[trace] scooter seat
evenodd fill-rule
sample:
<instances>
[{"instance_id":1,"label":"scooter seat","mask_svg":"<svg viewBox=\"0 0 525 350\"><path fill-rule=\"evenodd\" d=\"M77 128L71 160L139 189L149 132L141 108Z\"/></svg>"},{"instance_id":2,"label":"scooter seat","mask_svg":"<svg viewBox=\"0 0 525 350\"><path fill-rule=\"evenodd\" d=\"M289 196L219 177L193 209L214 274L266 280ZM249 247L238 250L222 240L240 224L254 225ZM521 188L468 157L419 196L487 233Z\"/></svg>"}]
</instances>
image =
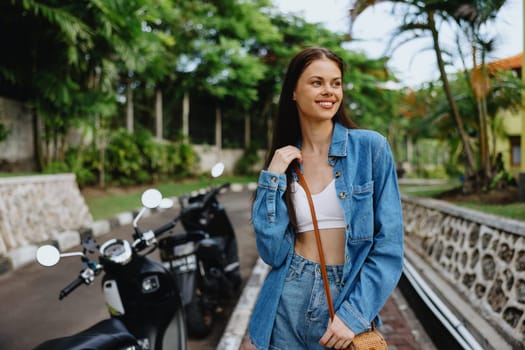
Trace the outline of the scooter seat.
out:
<instances>
[{"instance_id":1,"label":"scooter seat","mask_svg":"<svg viewBox=\"0 0 525 350\"><path fill-rule=\"evenodd\" d=\"M51 339L37 346L34 350L107 350L128 349L138 345L134 336L130 333L122 322L117 319L111 318L99 322L91 327L85 330L73 335L59 338Z\"/></svg>"}]
</instances>

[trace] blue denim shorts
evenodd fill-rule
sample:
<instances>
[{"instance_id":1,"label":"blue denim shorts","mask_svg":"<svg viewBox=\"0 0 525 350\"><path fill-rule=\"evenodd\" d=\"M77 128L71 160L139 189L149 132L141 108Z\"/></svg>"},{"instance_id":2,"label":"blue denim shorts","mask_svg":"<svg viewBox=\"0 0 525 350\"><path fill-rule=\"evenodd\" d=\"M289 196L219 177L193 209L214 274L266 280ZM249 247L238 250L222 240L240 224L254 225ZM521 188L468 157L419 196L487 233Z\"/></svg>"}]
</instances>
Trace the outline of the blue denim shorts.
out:
<instances>
[{"instance_id":1,"label":"blue denim shorts","mask_svg":"<svg viewBox=\"0 0 525 350\"><path fill-rule=\"evenodd\" d=\"M294 253L286 278L282 294L279 303L270 343L270 349L274 350L295 349L327 349L319 344L320 339L326 331L329 320L329 311L319 263L314 262ZM342 287L342 278L343 265L327 265L327 273L333 303L337 299Z\"/></svg>"}]
</instances>

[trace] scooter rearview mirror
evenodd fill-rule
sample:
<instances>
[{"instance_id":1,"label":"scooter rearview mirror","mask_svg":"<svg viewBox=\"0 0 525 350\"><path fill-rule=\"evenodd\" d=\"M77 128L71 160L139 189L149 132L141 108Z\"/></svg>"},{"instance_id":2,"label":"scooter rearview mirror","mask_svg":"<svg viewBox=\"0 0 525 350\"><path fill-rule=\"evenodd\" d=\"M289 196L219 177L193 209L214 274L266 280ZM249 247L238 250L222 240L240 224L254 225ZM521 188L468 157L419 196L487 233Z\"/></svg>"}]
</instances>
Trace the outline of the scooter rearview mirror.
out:
<instances>
[{"instance_id":1,"label":"scooter rearview mirror","mask_svg":"<svg viewBox=\"0 0 525 350\"><path fill-rule=\"evenodd\" d=\"M214 178L221 176L225 168L224 163L220 162L218 162L212 167L211 172L211 176Z\"/></svg>"},{"instance_id":2,"label":"scooter rearview mirror","mask_svg":"<svg viewBox=\"0 0 525 350\"><path fill-rule=\"evenodd\" d=\"M163 198L160 203L159 206L159 208L166 209L173 207L174 203L172 199L168 198Z\"/></svg>"},{"instance_id":3,"label":"scooter rearview mirror","mask_svg":"<svg viewBox=\"0 0 525 350\"><path fill-rule=\"evenodd\" d=\"M144 207L151 209L155 208L159 206L162 200L162 196L161 192L156 189L147 189L142 195L141 200Z\"/></svg>"},{"instance_id":4,"label":"scooter rearview mirror","mask_svg":"<svg viewBox=\"0 0 525 350\"><path fill-rule=\"evenodd\" d=\"M44 265L42 266L50 267L55 265L59 262L60 258L60 253L58 249L54 246L52 245L45 245L43 246L42 246L37 249L36 258L39 264Z\"/></svg>"}]
</instances>

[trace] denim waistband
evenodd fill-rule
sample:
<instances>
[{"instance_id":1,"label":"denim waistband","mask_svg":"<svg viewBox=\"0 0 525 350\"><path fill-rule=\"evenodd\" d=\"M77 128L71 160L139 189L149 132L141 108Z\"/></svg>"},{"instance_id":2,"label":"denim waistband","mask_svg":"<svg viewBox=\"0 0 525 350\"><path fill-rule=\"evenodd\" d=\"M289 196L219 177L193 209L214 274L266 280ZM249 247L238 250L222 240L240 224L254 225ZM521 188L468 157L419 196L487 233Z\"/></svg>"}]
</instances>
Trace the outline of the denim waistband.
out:
<instances>
[{"instance_id":1,"label":"denim waistband","mask_svg":"<svg viewBox=\"0 0 525 350\"><path fill-rule=\"evenodd\" d=\"M304 272L309 274L321 276L320 263L315 262L308 259L294 252L292 256L291 265L290 267L294 268L298 273ZM328 279L336 282L340 282L343 272L343 265L326 265L326 270Z\"/></svg>"}]
</instances>

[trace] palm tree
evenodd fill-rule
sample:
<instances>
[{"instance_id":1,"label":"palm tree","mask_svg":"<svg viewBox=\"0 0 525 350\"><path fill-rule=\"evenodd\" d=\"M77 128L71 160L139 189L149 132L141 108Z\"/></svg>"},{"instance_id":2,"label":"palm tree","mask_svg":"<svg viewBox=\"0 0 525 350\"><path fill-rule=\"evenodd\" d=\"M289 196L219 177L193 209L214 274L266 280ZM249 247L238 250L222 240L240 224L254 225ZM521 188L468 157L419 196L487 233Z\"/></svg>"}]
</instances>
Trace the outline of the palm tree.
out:
<instances>
[{"instance_id":1,"label":"palm tree","mask_svg":"<svg viewBox=\"0 0 525 350\"><path fill-rule=\"evenodd\" d=\"M468 135L448 78L445 69L445 55L441 47L439 33L439 25L445 22L454 22L463 25L464 30L468 28L472 38L477 45L482 47L480 27L490 19L494 18L504 1L453 1L425 0L421 1L409 0L389 0L389 2L403 6L403 22L397 29L393 36L392 41L401 40L395 48L406 43L429 35L432 41L440 76L440 80L449 106L450 114L454 121L460 137L465 157L465 180L463 189L466 193L480 188L480 183L476 169L476 163ZM357 0L351 12L351 23L367 8L384 0ZM482 164L486 169L487 150L485 118L480 114L480 144L482 151ZM480 100L479 109L482 114L485 109L484 101ZM409 34L408 39L402 34Z\"/></svg>"},{"instance_id":2,"label":"palm tree","mask_svg":"<svg viewBox=\"0 0 525 350\"><path fill-rule=\"evenodd\" d=\"M472 71L468 74L469 70L465 67L465 77L468 77L469 85L476 101L479 126L480 168L480 179L482 187L486 187L493 175L488 140L488 124L487 95L491 91L490 80L486 66L486 56L494 47L495 40L484 32L484 28L487 24L495 19L498 12L506 1L503 0L488 0L490 1L465 2L460 5L452 15L470 45L472 54ZM458 39L458 50L462 50ZM479 56L481 62L477 61Z\"/></svg>"}]
</instances>

